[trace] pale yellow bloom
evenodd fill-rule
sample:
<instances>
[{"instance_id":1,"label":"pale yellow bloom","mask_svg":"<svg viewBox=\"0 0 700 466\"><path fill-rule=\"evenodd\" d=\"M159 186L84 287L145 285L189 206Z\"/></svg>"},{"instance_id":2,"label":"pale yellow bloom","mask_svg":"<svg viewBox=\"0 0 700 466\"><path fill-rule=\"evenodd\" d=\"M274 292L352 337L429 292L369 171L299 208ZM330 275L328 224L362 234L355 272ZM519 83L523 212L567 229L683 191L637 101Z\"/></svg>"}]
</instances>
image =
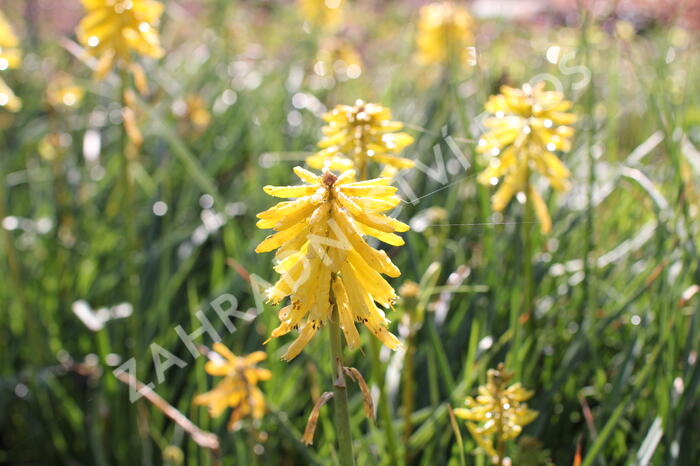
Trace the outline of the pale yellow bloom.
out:
<instances>
[{"instance_id":1,"label":"pale yellow bloom","mask_svg":"<svg viewBox=\"0 0 700 466\"><path fill-rule=\"evenodd\" d=\"M21 63L21 52L19 48L19 41L7 19L1 11L0 14L0 72L19 67ZM4 108L12 112L17 111L21 108L21 101L8 86L2 78L0 78L0 108Z\"/></svg>"},{"instance_id":2,"label":"pale yellow bloom","mask_svg":"<svg viewBox=\"0 0 700 466\"><path fill-rule=\"evenodd\" d=\"M342 8L343 0L298 0L298 5L300 14L303 19L314 26L319 27L328 27L336 25L340 22L342 15Z\"/></svg>"},{"instance_id":3,"label":"pale yellow bloom","mask_svg":"<svg viewBox=\"0 0 700 466\"><path fill-rule=\"evenodd\" d=\"M77 35L79 40L86 48L89 54L98 58L99 62L95 72L98 79L102 78L109 72L116 61L123 66L131 63L131 51L154 58L160 58L164 52L160 45L157 27L159 19L163 12L163 4L154 0L81 0L86 10L86 14L77 28Z\"/></svg>"},{"instance_id":4,"label":"pale yellow bloom","mask_svg":"<svg viewBox=\"0 0 700 466\"><path fill-rule=\"evenodd\" d=\"M39 140L37 147L38 153L44 160L51 161L59 159L62 155L64 151L61 142L61 135L58 133L52 132L47 134Z\"/></svg>"},{"instance_id":5,"label":"pale yellow bloom","mask_svg":"<svg viewBox=\"0 0 700 466\"><path fill-rule=\"evenodd\" d=\"M500 95L491 96L485 106L486 111L493 115L484 121L489 130L478 141L477 152L491 156L488 167L477 177L481 184L497 184L500 177L504 178L492 199L493 210L502 211L515 194L522 192L531 198L534 210L540 221L543 232L548 233L551 229L551 220L543 199L532 186L531 173L535 171L543 175L554 189L560 191L568 189L570 173L554 152L570 150L574 127L568 126L576 122L576 115L565 112L571 108L571 102L565 100L561 92L544 90L544 82L531 86L527 83L520 89L502 86Z\"/></svg>"},{"instance_id":6,"label":"pale yellow bloom","mask_svg":"<svg viewBox=\"0 0 700 466\"><path fill-rule=\"evenodd\" d=\"M259 381L269 380L272 374L269 370L257 367L257 363L266 359L267 355L261 350L242 357L238 357L222 344L217 342L213 345L218 357L207 362L205 368L207 373L214 376L224 376L213 390L196 396L194 400L195 405L208 405L210 415L218 418L229 406L233 409L228 425L228 429L233 429L240 420L247 416L258 419L264 415L266 408L265 399L262 392L257 385Z\"/></svg>"},{"instance_id":7,"label":"pale yellow bloom","mask_svg":"<svg viewBox=\"0 0 700 466\"><path fill-rule=\"evenodd\" d=\"M350 44L342 40L336 38L332 38L322 42L315 60L314 67L314 72L320 76L334 76L341 80L354 79L359 77L362 72L362 60L356 49Z\"/></svg>"},{"instance_id":8,"label":"pale yellow bloom","mask_svg":"<svg viewBox=\"0 0 700 466\"><path fill-rule=\"evenodd\" d=\"M399 289L399 295L404 299L415 299L419 296L420 292L420 288L419 284L411 280L408 280L403 283Z\"/></svg>"},{"instance_id":9,"label":"pale yellow bloom","mask_svg":"<svg viewBox=\"0 0 700 466\"><path fill-rule=\"evenodd\" d=\"M487 374L487 384L478 388L479 395L475 398L467 397L466 402L467 408L458 408L453 411L457 417L467 420L467 426L471 434L479 445L496 461L498 457L498 452L494 444L499 445L506 441L516 438L521 432L523 427L531 422L537 417L538 413L528 408L525 402L533 396L533 392L525 389L518 383L508 386L509 382L512 378L512 373L504 370L503 364L499 364L499 368L489 370Z\"/></svg>"},{"instance_id":10,"label":"pale yellow bloom","mask_svg":"<svg viewBox=\"0 0 700 466\"><path fill-rule=\"evenodd\" d=\"M328 123L322 129L324 136L318 145L323 150L307 158L306 163L313 168L328 168L332 170L342 171L354 168L360 173L364 173L370 160L397 169L411 168L415 165L412 160L397 156L404 148L413 143L414 138L405 132L399 132L403 127L403 123L391 120L391 110L376 103L368 103L358 100L354 106L338 105L331 111L324 114L323 119Z\"/></svg>"},{"instance_id":11,"label":"pale yellow bloom","mask_svg":"<svg viewBox=\"0 0 700 466\"><path fill-rule=\"evenodd\" d=\"M46 101L53 109L60 109L75 108L79 106L84 96L85 92L84 88L75 84L73 80L67 75L61 74L51 79L47 87L46 94Z\"/></svg>"},{"instance_id":12,"label":"pale yellow bloom","mask_svg":"<svg viewBox=\"0 0 700 466\"><path fill-rule=\"evenodd\" d=\"M196 135L204 131L210 124L213 117L207 108L205 100L201 96L194 94L190 94L183 99L179 99L173 104L172 109L173 113L179 120L178 124L181 131L192 135Z\"/></svg>"},{"instance_id":13,"label":"pale yellow bloom","mask_svg":"<svg viewBox=\"0 0 700 466\"><path fill-rule=\"evenodd\" d=\"M193 126L199 129L203 129L210 125L211 119L211 114L207 108L206 108L204 99L198 95L188 95L185 100L187 108L187 115Z\"/></svg>"},{"instance_id":14,"label":"pale yellow bloom","mask_svg":"<svg viewBox=\"0 0 700 466\"><path fill-rule=\"evenodd\" d=\"M375 303L389 309L397 297L394 290L382 276L398 277L401 273L384 251L374 249L365 242L364 235L372 236L390 245L400 246L405 242L393 232L404 232L409 229L408 225L382 214L400 204L394 187L390 186L390 180L385 178L356 182L354 170L347 171L338 176L327 170L320 176L296 166L293 170L299 178L309 184L281 187L265 186L264 191L271 196L296 199L280 203L258 215L258 228L277 230L255 248L258 253L275 250L278 261L275 270L281 274L279 281L267 291L268 301L276 305L289 296L292 302L280 310L279 315L282 324L271 333L271 339L286 334L295 329L299 329L299 336L290 346L283 358L289 360L297 356L319 329L326 324L331 315L331 301L336 302L341 328L350 348L358 348L360 338L354 322L362 323L387 347L395 350L400 344L397 338L386 329L388 322L384 313Z\"/></svg>"},{"instance_id":15,"label":"pale yellow bloom","mask_svg":"<svg viewBox=\"0 0 700 466\"><path fill-rule=\"evenodd\" d=\"M470 53L468 47L473 44L473 20L466 9L452 2L447 1L428 4L421 8L418 26L417 46L418 50L418 60L425 64L444 64L453 59L460 64L469 62Z\"/></svg>"}]
</instances>

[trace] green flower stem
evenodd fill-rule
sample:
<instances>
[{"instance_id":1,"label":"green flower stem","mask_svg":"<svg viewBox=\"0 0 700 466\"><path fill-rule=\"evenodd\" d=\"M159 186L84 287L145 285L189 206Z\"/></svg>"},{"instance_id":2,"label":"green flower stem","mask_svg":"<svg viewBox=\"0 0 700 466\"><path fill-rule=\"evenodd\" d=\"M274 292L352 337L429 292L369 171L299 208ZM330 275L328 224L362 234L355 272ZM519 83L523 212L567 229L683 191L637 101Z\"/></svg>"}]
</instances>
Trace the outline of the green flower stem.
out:
<instances>
[{"instance_id":1,"label":"green flower stem","mask_svg":"<svg viewBox=\"0 0 700 466\"><path fill-rule=\"evenodd\" d=\"M134 197L133 182L131 173L132 163L128 151L129 139L123 120L120 130L121 172L124 196L121 208L121 212L125 238L124 248L125 260L125 278L126 288L124 294L128 302L132 304L134 312L130 320L129 335L132 342L132 349L134 357L140 361L142 357L141 338L142 332L139 318L139 278L136 268L137 238L135 219L134 214L137 210ZM151 444L148 433L148 413L142 404L136 412L137 433L142 446L141 457L144 461L150 457ZM130 84L128 71L123 63L119 73L120 82L119 89L120 95L118 96L122 111L127 107L126 94ZM111 391L113 387L105 387Z\"/></svg>"},{"instance_id":2,"label":"green flower stem","mask_svg":"<svg viewBox=\"0 0 700 466\"><path fill-rule=\"evenodd\" d=\"M125 231L126 277L126 294L128 301L132 304L135 313L138 312L138 299L139 279L136 268L137 237L133 214L136 210L133 187L133 180L131 175L132 163L128 150L129 143L125 125L122 122L120 138L122 161L122 171L124 195L123 210L123 223ZM140 337L141 329L137 319L133 317L131 329L135 358L139 358L141 354L141 342ZM129 76L127 70L123 65L120 71L120 102L123 110L127 105L125 94L129 88Z\"/></svg>"},{"instance_id":3,"label":"green flower stem","mask_svg":"<svg viewBox=\"0 0 700 466\"><path fill-rule=\"evenodd\" d=\"M10 275L10 281L16 292L17 302L9 304L9 308L15 311L23 312L22 324L27 326L29 339L32 343L34 350L29 352L37 365L51 358L48 347L42 343L44 339L40 326L41 318L30 305L25 292L24 279L22 275L22 267L13 241L12 232L0 226L0 234L2 238L2 245ZM4 184L0 187L0 221L6 217L6 189L4 167L0 164L0 179ZM10 328L10 318L8 313L5 324Z\"/></svg>"},{"instance_id":4,"label":"green flower stem","mask_svg":"<svg viewBox=\"0 0 700 466\"><path fill-rule=\"evenodd\" d=\"M586 205L585 220L584 263L583 297L581 303L581 312L580 319L581 323L587 320L588 305L593 301L592 291L593 291L592 283L594 279L592 268L592 252L595 246L595 226L593 198L593 189L596 182L595 161L592 148L594 127L593 108L595 103L594 84L592 79L585 94L584 104L589 122L585 131L585 141L588 163ZM586 13L581 31L581 45L586 66L591 69L590 57L589 30L590 18Z\"/></svg>"},{"instance_id":5,"label":"green flower stem","mask_svg":"<svg viewBox=\"0 0 700 466\"><path fill-rule=\"evenodd\" d=\"M340 330L338 313L334 298L332 296L332 313L329 325L332 361L333 386L334 400L334 412L335 422L340 454L340 462L341 466L354 466L354 461L348 403L347 386L343 371L342 347L340 337Z\"/></svg>"},{"instance_id":6,"label":"green flower stem","mask_svg":"<svg viewBox=\"0 0 700 466\"><path fill-rule=\"evenodd\" d=\"M527 187L527 197L524 208L523 237L524 256L523 257L523 275L525 287L523 304L521 312L530 324L534 318L534 290L533 255L533 229L536 228L533 207L530 194L530 184L528 180Z\"/></svg>"},{"instance_id":7,"label":"green flower stem","mask_svg":"<svg viewBox=\"0 0 700 466\"><path fill-rule=\"evenodd\" d=\"M510 327L513 333L513 342L510 353L510 363L519 378L521 377L522 361L520 349L523 338L523 329L520 328L523 320L526 319L528 329L532 329L534 318L534 300L535 296L534 289L533 256L533 243L532 232L535 227L533 207L530 194L531 187L529 168L526 174L526 184L525 188L526 198L524 209L523 222L521 226L522 242L523 290L521 306L512 306L510 314Z\"/></svg>"},{"instance_id":8,"label":"green flower stem","mask_svg":"<svg viewBox=\"0 0 700 466\"><path fill-rule=\"evenodd\" d=\"M404 360L403 379L403 388L402 392L404 425L403 438L403 442L407 447L411 436L413 428L411 416L414 409L414 395L415 391L414 380L414 369L415 341L415 336L412 327L414 323L413 319L409 319L409 334L406 341L406 351ZM408 451L406 451L406 457L408 460Z\"/></svg>"},{"instance_id":9,"label":"green flower stem","mask_svg":"<svg viewBox=\"0 0 700 466\"><path fill-rule=\"evenodd\" d=\"M494 398L498 401L495 405L496 413L496 432L497 466L501 466L504 464L504 460L506 448L503 419L504 417L504 410L502 402L502 389L503 387L501 375L503 375L499 367L499 374L498 381L494 395Z\"/></svg>"}]
</instances>

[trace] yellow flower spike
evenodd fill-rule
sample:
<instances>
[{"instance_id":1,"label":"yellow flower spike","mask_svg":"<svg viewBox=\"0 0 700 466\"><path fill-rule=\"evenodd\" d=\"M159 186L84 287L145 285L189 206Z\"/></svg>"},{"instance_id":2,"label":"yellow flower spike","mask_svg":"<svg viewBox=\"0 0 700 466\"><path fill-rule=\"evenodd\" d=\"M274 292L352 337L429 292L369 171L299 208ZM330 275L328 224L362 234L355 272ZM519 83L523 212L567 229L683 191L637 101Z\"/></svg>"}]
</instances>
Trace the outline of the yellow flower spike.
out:
<instances>
[{"instance_id":1,"label":"yellow flower spike","mask_svg":"<svg viewBox=\"0 0 700 466\"><path fill-rule=\"evenodd\" d=\"M359 99L354 106L346 105L339 105L322 116L327 125L322 128L324 136L318 144L322 150L306 159L307 164L313 168L319 169L326 168L337 171L343 171L355 168L360 174L364 173L370 160L392 168L396 170L414 167L414 161L396 155L415 141L408 133L400 132L404 123L392 120L391 110L376 103L366 103Z\"/></svg>"},{"instance_id":2,"label":"yellow flower spike","mask_svg":"<svg viewBox=\"0 0 700 466\"><path fill-rule=\"evenodd\" d=\"M0 72L19 67L21 63L21 52L19 48L19 40L4 14L0 11ZM21 101L14 93L1 77L0 80L0 108L4 108L12 112L18 111L21 107Z\"/></svg>"},{"instance_id":3,"label":"yellow flower spike","mask_svg":"<svg viewBox=\"0 0 700 466\"><path fill-rule=\"evenodd\" d=\"M0 11L0 71L3 71L7 69L13 69L19 67L21 63L21 52L19 48L19 40L10 24L4 14Z\"/></svg>"},{"instance_id":4,"label":"yellow flower spike","mask_svg":"<svg viewBox=\"0 0 700 466\"><path fill-rule=\"evenodd\" d=\"M467 10L462 7L451 2L447 1L428 4L421 8L418 26L417 46L418 50L417 57L422 64L447 64L453 57L460 63L469 63L469 52L468 48L473 42L473 20Z\"/></svg>"},{"instance_id":5,"label":"yellow flower spike","mask_svg":"<svg viewBox=\"0 0 700 466\"><path fill-rule=\"evenodd\" d=\"M298 0L298 6L301 18L316 27L331 27L339 24L342 17L342 12L343 0Z\"/></svg>"},{"instance_id":6,"label":"yellow flower spike","mask_svg":"<svg viewBox=\"0 0 700 466\"><path fill-rule=\"evenodd\" d=\"M95 73L96 79L102 79L112 68L116 61L121 66L128 66L131 62L131 51L154 58L159 58L165 53L160 45L157 27L159 19L163 12L163 4L154 0L81 0L86 10L86 15L81 21L76 31L78 39L86 49L88 53L98 59L98 63Z\"/></svg>"},{"instance_id":7,"label":"yellow flower spike","mask_svg":"<svg viewBox=\"0 0 700 466\"><path fill-rule=\"evenodd\" d=\"M465 404L467 408L458 408L453 411L456 416L467 421L467 428L479 446L499 464L503 458L498 458L499 452L503 452L505 442L516 438L521 432L523 427L531 422L537 417L538 413L528 408L525 402L533 396L533 392L523 388L520 383L508 385L513 376L511 372L505 370L502 362L497 369L490 369L487 374L487 384L479 387L477 398L467 397Z\"/></svg>"},{"instance_id":8,"label":"yellow flower spike","mask_svg":"<svg viewBox=\"0 0 700 466\"><path fill-rule=\"evenodd\" d=\"M203 405L208 406L211 417L218 417L230 406L233 410L227 427L232 430L240 420L247 416L258 419L264 415L266 408L265 399L261 391L257 386L259 381L269 380L272 374L269 370L257 367L256 364L266 359L266 353L258 351L242 357L238 357L222 344L217 342L213 346L215 353L214 358L206 363L205 370L209 375L224 377L211 391L196 396L193 401L195 405Z\"/></svg>"},{"instance_id":9,"label":"yellow flower spike","mask_svg":"<svg viewBox=\"0 0 700 466\"><path fill-rule=\"evenodd\" d=\"M530 184L530 175L534 170L544 176L555 190L562 191L569 189L570 172L554 152L570 150L574 129L570 125L576 122L576 115L567 112L571 107L571 102L565 100L561 91L544 91L544 82L532 86L526 84L520 89L503 86L499 95L491 96L484 107L492 116L484 121L489 130L481 136L476 151L491 157L488 165L477 178L481 184L497 184L499 178L504 178L492 200L493 210L502 211L517 193L522 192L532 199L534 211L540 222L542 231L547 234L551 229L551 222L545 202Z\"/></svg>"},{"instance_id":10,"label":"yellow flower spike","mask_svg":"<svg viewBox=\"0 0 700 466\"><path fill-rule=\"evenodd\" d=\"M327 323L331 313L331 292L337 305L341 329L349 346L356 349L361 342L354 323L362 323L387 347L395 349L400 345L399 340L386 329L388 321L376 302L388 309L396 299L395 291L382 276L398 277L401 273L384 251L375 249L368 245L363 237L369 235L390 244L403 244L401 238L393 233L408 231L408 226L382 213L399 204L395 189L386 178L356 182L354 170L347 170L338 176L326 169L319 176L298 166L293 171L307 184L281 187L267 186L263 190L271 196L296 199L281 202L258 215L258 227L277 230L258 245L256 252L260 253L275 250L278 262L275 268L282 276L267 292L268 302L278 304L289 295L291 303L279 311L281 323L271 334L271 338L282 336L295 329L300 333L282 358L289 361L297 356L319 329Z\"/></svg>"}]
</instances>

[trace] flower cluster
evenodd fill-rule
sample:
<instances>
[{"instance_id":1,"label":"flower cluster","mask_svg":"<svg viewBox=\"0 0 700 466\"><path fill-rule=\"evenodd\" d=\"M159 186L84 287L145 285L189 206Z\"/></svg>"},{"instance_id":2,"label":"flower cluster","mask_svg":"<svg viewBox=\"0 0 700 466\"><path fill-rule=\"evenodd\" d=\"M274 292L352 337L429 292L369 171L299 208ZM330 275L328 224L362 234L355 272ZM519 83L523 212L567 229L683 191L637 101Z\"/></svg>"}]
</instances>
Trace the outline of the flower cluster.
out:
<instances>
[{"instance_id":1,"label":"flower cluster","mask_svg":"<svg viewBox=\"0 0 700 466\"><path fill-rule=\"evenodd\" d=\"M258 215L258 227L264 229L271 228L277 231L258 245L256 252L260 253L275 250L278 262L275 269L282 276L267 292L268 301L276 305L289 296L292 302L279 311L280 324L271 334L272 338L284 335L295 329L299 329L299 335L282 358L289 360L297 356L316 333L330 318L333 302L337 306L341 328L349 346L356 349L361 341L354 322L363 323L383 344L392 349L399 347L399 340L385 328L388 321L376 303L388 309L397 297L394 290L381 275L396 277L401 273L384 251L374 249L365 242L363 236L368 235L388 244L398 246L405 243L395 232L406 232L410 227L381 213L398 206L400 201L389 179L381 178L364 181L355 181L355 171L349 170L337 176L327 169L319 176L300 167L294 167L294 173L307 184L281 187L265 186L264 191L271 196L295 199L279 203Z\"/></svg>"},{"instance_id":2,"label":"flower cluster","mask_svg":"<svg viewBox=\"0 0 700 466\"><path fill-rule=\"evenodd\" d=\"M309 23L316 27L328 27L336 25L340 22L342 13L342 0L298 0L299 11L302 18Z\"/></svg>"},{"instance_id":3,"label":"flower cluster","mask_svg":"<svg viewBox=\"0 0 700 466\"><path fill-rule=\"evenodd\" d=\"M445 64L454 59L459 63L467 63L469 59L469 52L468 48L473 42L472 30L473 26L473 19L465 9L451 2L450 1L427 4L421 8L418 29L417 44L419 61L425 64Z\"/></svg>"},{"instance_id":4,"label":"flower cluster","mask_svg":"<svg viewBox=\"0 0 700 466\"><path fill-rule=\"evenodd\" d=\"M497 369L490 369L487 373L487 384L478 388L479 394L476 398L468 397L466 401L467 408L458 408L453 411L457 417L467 420L467 428L478 444L492 457L498 459L499 453L494 446L494 439L499 446L505 441L514 439L521 433L523 426L529 424L537 417L538 413L528 408L525 402L533 396L533 392L526 390L518 383L508 386L513 374L505 370L502 362Z\"/></svg>"},{"instance_id":5,"label":"flower cluster","mask_svg":"<svg viewBox=\"0 0 700 466\"><path fill-rule=\"evenodd\" d=\"M86 48L89 54L99 59L95 74L98 79L102 78L109 72L116 61L124 65L131 63L131 51L155 58L160 58L164 52L160 45L157 24L163 12L163 4L154 0L81 0L87 11L85 16L80 23L77 30L78 39Z\"/></svg>"},{"instance_id":6,"label":"flower cluster","mask_svg":"<svg viewBox=\"0 0 700 466\"><path fill-rule=\"evenodd\" d=\"M264 415L266 408L265 400L261 391L257 386L258 382L271 379L271 373L268 369L258 368L256 364L266 359L267 355L261 350L242 357L237 356L221 343L215 343L213 347L216 353L212 353L215 358L206 363L205 369L208 374L215 376L223 376L223 378L215 388L208 392L198 395L194 399L194 404L208 406L211 417L219 417L229 406L233 409L228 425L229 429L233 429L240 420L247 416L258 419Z\"/></svg>"},{"instance_id":7,"label":"flower cluster","mask_svg":"<svg viewBox=\"0 0 700 466\"><path fill-rule=\"evenodd\" d=\"M346 105L339 105L322 116L327 124L322 129L324 136L318 145L322 150L306 159L308 166L318 169L327 168L331 170L342 171L354 168L361 174L365 173L369 160L386 165L383 175L392 176L396 170L414 167L413 160L397 156L404 148L413 143L414 138L408 134L400 131L403 127L403 123L391 120L391 110L378 104L358 100L354 106Z\"/></svg>"},{"instance_id":8,"label":"flower cluster","mask_svg":"<svg viewBox=\"0 0 700 466\"><path fill-rule=\"evenodd\" d=\"M21 64L21 53L19 47L19 41L11 26L2 12L0 12L0 71L16 68ZM13 112L18 111L21 107L21 101L14 93L1 77L0 80L0 108L4 108Z\"/></svg>"},{"instance_id":9,"label":"flower cluster","mask_svg":"<svg viewBox=\"0 0 700 466\"><path fill-rule=\"evenodd\" d=\"M503 210L515 194L523 192L530 198L544 233L551 231L551 220L543 199L530 183L530 173L533 169L543 175L555 190L568 190L569 170L553 152L570 150L574 129L570 125L576 121L576 115L566 112L571 106L560 91L544 91L544 82L532 86L526 84L520 89L502 86L501 94L490 97L484 108L493 115L484 122L490 130L481 136L477 147L478 152L492 156L489 165L479 176L478 180L483 184L497 184L500 177L504 178L492 199L493 208L497 211Z\"/></svg>"}]
</instances>

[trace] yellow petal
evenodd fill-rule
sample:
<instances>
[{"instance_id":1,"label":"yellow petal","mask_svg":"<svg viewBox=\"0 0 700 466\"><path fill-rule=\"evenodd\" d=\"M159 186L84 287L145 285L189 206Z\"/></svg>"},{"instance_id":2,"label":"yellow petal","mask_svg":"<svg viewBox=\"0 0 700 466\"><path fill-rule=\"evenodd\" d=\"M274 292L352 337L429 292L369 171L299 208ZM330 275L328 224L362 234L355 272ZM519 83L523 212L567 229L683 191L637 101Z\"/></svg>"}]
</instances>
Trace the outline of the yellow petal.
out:
<instances>
[{"instance_id":1,"label":"yellow petal","mask_svg":"<svg viewBox=\"0 0 700 466\"><path fill-rule=\"evenodd\" d=\"M529 194L530 198L531 198L534 211L540 222L541 230L545 235L551 232L552 224L551 219L549 215L547 207L544 201L537 191L530 187Z\"/></svg>"},{"instance_id":2,"label":"yellow petal","mask_svg":"<svg viewBox=\"0 0 700 466\"><path fill-rule=\"evenodd\" d=\"M256 375L258 379L258 380L263 381L270 380L272 376L272 372L271 371L267 369L257 368L256 371Z\"/></svg>"},{"instance_id":3,"label":"yellow petal","mask_svg":"<svg viewBox=\"0 0 700 466\"><path fill-rule=\"evenodd\" d=\"M142 67L138 64L132 63L129 68L134 78L134 83L136 88L141 95L145 95L149 92L147 79L144 71Z\"/></svg>"},{"instance_id":4,"label":"yellow petal","mask_svg":"<svg viewBox=\"0 0 700 466\"><path fill-rule=\"evenodd\" d=\"M17 97L9 86L0 77L0 96L3 102L0 102L0 108L5 108L10 111L13 112L19 111L22 105L21 100Z\"/></svg>"},{"instance_id":5,"label":"yellow petal","mask_svg":"<svg viewBox=\"0 0 700 466\"><path fill-rule=\"evenodd\" d=\"M282 357L282 360L289 361L295 358L303 349L308 343L318 330L311 325L307 323L299 333L298 337L294 341Z\"/></svg>"},{"instance_id":6,"label":"yellow petal","mask_svg":"<svg viewBox=\"0 0 700 466\"><path fill-rule=\"evenodd\" d=\"M383 199L357 197L353 199L356 204L362 209L366 211L377 212L384 212L393 208L400 204L400 200L396 197L390 200L384 199Z\"/></svg>"},{"instance_id":7,"label":"yellow petal","mask_svg":"<svg viewBox=\"0 0 700 466\"><path fill-rule=\"evenodd\" d=\"M400 341L385 328L387 322L382 313L371 300L369 293L365 292L355 272L349 264L343 264L341 271L341 278L344 282L344 286L348 294L349 303L356 320L363 323L383 344L391 349L396 349L401 345Z\"/></svg>"},{"instance_id":8,"label":"yellow petal","mask_svg":"<svg viewBox=\"0 0 700 466\"><path fill-rule=\"evenodd\" d=\"M384 186L379 183L372 183L376 180L370 180L366 183L360 182L352 183L344 185L339 188L341 192L350 197L356 196L360 196L376 198L393 195L397 192L397 188L393 186ZM391 183L391 179L377 179L380 180L387 180Z\"/></svg>"},{"instance_id":9,"label":"yellow petal","mask_svg":"<svg viewBox=\"0 0 700 466\"><path fill-rule=\"evenodd\" d=\"M255 248L255 252L258 253L269 252L281 246L286 242L292 240L298 236L304 234L308 229L308 222L299 222L291 227L268 236Z\"/></svg>"},{"instance_id":10,"label":"yellow petal","mask_svg":"<svg viewBox=\"0 0 700 466\"><path fill-rule=\"evenodd\" d=\"M527 173L527 167L526 162L516 167L515 171L505 177L502 182L499 188L492 198L492 206L495 211L502 211L514 195L525 188L525 177Z\"/></svg>"},{"instance_id":11,"label":"yellow petal","mask_svg":"<svg viewBox=\"0 0 700 466\"><path fill-rule=\"evenodd\" d=\"M400 276L400 271L391 261L384 251L374 249L367 244L362 238L350 219L336 212L335 216L341 229L343 230L352 246L361 258L371 267L379 272L387 275L391 277L396 277Z\"/></svg>"},{"instance_id":12,"label":"yellow petal","mask_svg":"<svg viewBox=\"0 0 700 466\"><path fill-rule=\"evenodd\" d=\"M371 212L365 212L359 205L355 203L353 199L341 192L337 192L337 198L341 205L349 211L355 220L367 226L390 234L394 231L406 231L409 229L408 225L389 217Z\"/></svg>"},{"instance_id":13,"label":"yellow petal","mask_svg":"<svg viewBox=\"0 0 700 466\"><path fill-rule=\"evenodd\" d=\"M541 160L542 167L540 170L548 179L553 188L560 191L569 189L568 180L570 173L568 169L556 155L548 151L541 151L535 159L536 163Z\"/></svg>"},{"instance_id":14,"label":"yellow petal","mask_svg":"<svg viewBox=\"0 0 700 466\"><path fill-rule=\"evenodd\" d=\"M388 190L384 190L384 194L394 194L398 189L392 186L391 187L392 180L388 178L381 177L368 180L358 181L354 182L349 185L352 188L366 187L381 186L385 186L389 188ZM355 192L349 195L357 196L362 194L358 192ZM371 193L376 195L379 191L375 191Z\"/></svg>"},{"instance_id":15,"label":"yellow petal","mask_svg":"<svg viewBox=\"0 0 700 466\"><path fill-rule=\"evenodd\" d=\"M213 345L213 349L218 353L225 358L230 361L236 361L237 359L236 355L227 348L226 346L219 342L215 342Z\"/></svg>"},{"instance_id":16,"label":"yellow petal","mask_svg":"<svg viewBox=\"0 0 700 466\"><path fill-rule=\"evenodd\" d=\"M387 233L370 227L358 222L357 226L362 233L366 235L372 236L376 238L385 243L395 246L401 246L405 244L404 240L399 236L393 233Z\"/></svg>"},{"instance_id":17,"label":"yellow petal","mask_svg":"<svg viewBox=\"0 0 700 466\"><path fill-rule=\"evenodd\" d=\"M376 155L372 157L374 161L380 163L388 165L398 169L407 169L412 168L416 165L414 161L406 158L396 156L388 155Z\"/></svg>"},{"instance_id":18,"label":"yellow petal","mask_svg":"<svg viewBox=\"0 0 700 466\"><path fill-rule=\"evenodd\" d=\"M245 356L243 359L247 364L253 365L258 363L266 359L267 358L267 354L263 351L256 351Z\"/></svg>"},{"instance_id":19,"label":"yellow petal","mask_svg":"<svg viewBox=\"0 0 700 466\"><path fill-rule=\"evenodd\" d=\"M293 168L294 173L303 181L310 184L315 185L320 185L320 178L316 175L309 171L302 168L302 167L297 166Z\"/></svg>"},{"instance_id":20,"label":"yellow petal","mask_svg":"<svg viewBox=\"0 0 700 466\"><path fill-rule=\"evenodd\" d=\"M271 196L281 198L296 198L313 195L317 188L316 186L302 185L297 186L265 186L262 191Z\"/></svg>"},{"instance_id":21,"label":"yellow petal","mask_svg":"<svg viewBox=\"0 0 700 466\"><path fill-rule=\"evenodd\" d=\"M513 167L516 162L516 151L514 146L510 146L502 152L498 158L494 158L489 161L489 166L482 171L478 176L478 180L480 184L491 185L491 178L499 178L504 175Z\"/></svg>"},{"instance_id":22,"label":"yellow petal","mask_svg":"<svg viewBox=\"0 0 700 466\"><path fill-rule=\"evenodd\" d=\"M256 224L257 228L264 229L274 228L279 231L292 226L311 216L316 207L312 202L310 198L301 198L290 203L280 203L272 208L258 214L258 218L262 218Z\"/></svg>"},{"instance_id":23,"label":"yellow petal","mask_svg":"<svg viewBox=\"0 0 700 466\"><path fill-rule=\"evenodd\" d=\"M114 60L114 52L108 51L101 56L95 69L95 77L98 81L103 79L108 74L112 67Z\"/></svg>"},{"instance_id":24,"label":"yellow petal","mask_svg":"<svg viewBox=\"0 0 700 466\"><path fill-rule=\"evenodd\" d=\"M371 294L374 299L385 307L388 308L397 297L391 285L375 270L367 265L363 259L354 251L350 251L348 255L348 260L353 269L358 280L362 287L362 289Z\"/></svg>"},{"instance_id":25,"label":"yellow petal","mask_svg":"<svg viewBox=\"0 0 700 466\"><path fill-rule=\"evenodd\" d=\"M228 374L230 370L230 366L226 363L219 361L207 361L205 365L205 370L208 374L216 376L224 376Z\"/></svg>"},{"instance_id":26,"label":"yellow petal","mask_svg":"<svg viewBox=\"0 0 700 466\"><path fill-rule=\"evenodd\" d=\"M333 154L327 155L323 151L306 158L306 162L311 168L322 169L326 168L333 171L340 171L342 172L353 168L354 164L353 161L345 157Z\"/></svg>"}]
</instances>

